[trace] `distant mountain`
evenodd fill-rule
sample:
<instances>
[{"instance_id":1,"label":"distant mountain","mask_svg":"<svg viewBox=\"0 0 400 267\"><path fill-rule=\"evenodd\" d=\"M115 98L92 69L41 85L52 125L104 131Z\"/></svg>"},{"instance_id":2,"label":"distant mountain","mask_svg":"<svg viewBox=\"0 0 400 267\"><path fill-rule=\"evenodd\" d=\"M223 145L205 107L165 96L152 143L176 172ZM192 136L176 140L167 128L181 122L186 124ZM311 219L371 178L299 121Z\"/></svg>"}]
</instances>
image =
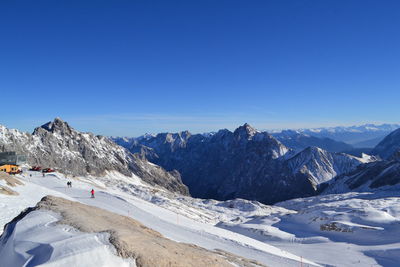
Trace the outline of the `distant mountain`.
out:
<instances>
[{"instance_id":1,"label":"distant mountain","mask_svg":"<svg viewBox=\"0 0 400 267\"><path fill-rule=\"evenodd\" d=\"M300 132L311 136L331 138L332 139L350 144L357 148L368 147L373 147L381 140L387 135L395 129L400 128L400 124L384 124L380 125L370 124L365 124L365 125L345 127L329 127L323 128L305 129L297 130Z\"/></svg>"},{"instance_id":2,"label":"distant mountain","mask_svg":"<svg viewBox=\"0 0 400 267\"><path fill-rule=\"evenodd\" d=\"M344 193L352 191L372 191L380 189L386 186L391 186L400 185L400 156L397 157L390 160L378 161L360 165L353 171L339 176L322 185L322 190L324 194L339 193Z\"/></svg>"},{"instance_id":3,"label":"distant mountain","mask_svg":"<svg viewBox=\"0 0 400 267\"><path fill-rule=\"evenodd\" d=\"M273 136L286 146L298 152L308 147L312 146L321 148L330 152L339 152L347 150L352 150L353 148L351 145L325 137L317 137L299 132L300 131L288 130L284 130L284 131L277 133L272 134Z\"/></svg>"},{"instance_id":4,"label":"distant mountain","mask_svg":"<svg viewBox=\"0 0 400 267\"><path fill-rule=\"evenodd\" d=\"M371 153L375 155L379 155L380 157L384 159L388 159L393 156L396 152L400 151L400 129L397 129L384 138L372 151Z\"/></svg>"},{"instance_id":5,"label":"distant mountain","mask_svg":"<svg viewBox=\"0 0 400 267\"><path fill-rule=\"evenodd\" d=\"M397 129L384 138L371 152L371 154L376 155L383 159L383 160L360 165L353 171L339 176L320 186L324 193L340 193L352 191L371 191L379 189L386 186L400 185L400 129Z\"/></svg>"},{"instance_id":6,"label":"distant mountain","mask_svg":"<svg viewBox=\"0 0 400 267\"><path fill-rule=\"evenodd\" d=\"M54 121L45 124L35 129L33 134L19 132L18 130L8 129L4 126L0 126L0 151L14 151L26 154L31 165L39 165L45 167L57 168L64 173L74 175L93 175L98 176L103 175L108 171L116 171L128 176L136 175L145 181L153 185L157 184L170 190L186 194L188 193L187 187L182 184L180 176L178 172L168 172L159 166L157 166L117 145L108 138L103 136L97 136L90 133L82 133L77 131L57 117Z\"/></svg>"},{"instance_id":7,"label":"distant mountain","mask_svg":"<svg viewBox=\"0 0 400 267\"><path fill-rule=\"evenodd\" d=\"M362 158L355 157L344 153L331 153L320 148L314 147L310 147L287 160L287 163L294 173L303 173L309 176L309 179L315 187L324 182L328 181L336 176L353 170L362 163L370 162L377 160L373 157L366 155Z\"/></svg>"},{"instance_id":8,"label":"distant mountain","mask_svg":"<svg viewBox=\"0 0 400 267\"><path fill-rule=\"evenodd\" d=\"M367 160L347 155L331 153L321 149L313 148L307 149L296 155L295 151L288 148L268 133L258 131L246 123L232 132L226 129L210 135L198 134L193 135L188 131L177 133L162 133L150 138L145 138L132 140L127 148L131 151L169 170L177 170L181 173L183 182L188 186L191 193L194 197L209 198L223 200L237 198L242 198L252 200L258 200L264 203L271 203L296 197L315 195L318 184L329 179L343 172L348 171Z\"/></svg>"},{"instance_id":9,"label":"distant mountain","mask_svg":"<svg viewBox=\"0 0 400 267\"><path fill-rule=\"evenodd\" d=\"M363 157L363 154L372 155L371 150L372 152L373 148L353 148L353 149L341 151L343 153L358 157Z\"/></svg>"}]
</instances>

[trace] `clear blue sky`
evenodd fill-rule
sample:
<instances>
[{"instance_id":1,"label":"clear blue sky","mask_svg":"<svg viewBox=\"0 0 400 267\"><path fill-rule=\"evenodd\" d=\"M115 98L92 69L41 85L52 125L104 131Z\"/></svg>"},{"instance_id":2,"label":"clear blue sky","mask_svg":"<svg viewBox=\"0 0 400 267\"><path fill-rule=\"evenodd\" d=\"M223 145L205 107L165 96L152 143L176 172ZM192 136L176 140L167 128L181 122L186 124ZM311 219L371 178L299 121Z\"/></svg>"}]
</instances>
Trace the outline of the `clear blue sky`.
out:
<instances>
[{"instance_id":1,"label":"clear blue sky","mask_svg":"<svg viewBox=\"0 0 400 267\"><path fill-rule=\"evenodd\" d=\"M122 135L133 136L148 132L187 130L202 132L224 128L231 129L247 121L259 128L290 128L358 124L368 122L400 122L400 1L341 0L243 1L228 0L136 1L91 1L51 0L21 1L1 0L0 5L0 81L1 103L0 124L27 131L59 116L78 129L106 135Z\"/></svg>"}]
</instances>

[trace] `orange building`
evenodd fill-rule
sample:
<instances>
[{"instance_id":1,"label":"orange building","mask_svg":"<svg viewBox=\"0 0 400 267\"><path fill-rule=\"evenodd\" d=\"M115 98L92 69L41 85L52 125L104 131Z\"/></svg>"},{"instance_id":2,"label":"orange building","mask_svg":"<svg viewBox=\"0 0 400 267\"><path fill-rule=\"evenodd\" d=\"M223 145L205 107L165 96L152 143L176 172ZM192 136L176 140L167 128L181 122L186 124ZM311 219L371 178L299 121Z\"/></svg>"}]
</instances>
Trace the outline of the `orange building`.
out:
<instances>
[{"instance_id":1,"label":"orange building","mask_svg":"<svg viewBox=\"0 0 400 267\"><path fill-rule=\"evenodd\" d=\"M12 165L8 164L9 165L4 165L0 166L0 171L9 173L10 174L15 174L20 172L19 169L20 168L16 165Z\"/></svg>"}]
</instances>

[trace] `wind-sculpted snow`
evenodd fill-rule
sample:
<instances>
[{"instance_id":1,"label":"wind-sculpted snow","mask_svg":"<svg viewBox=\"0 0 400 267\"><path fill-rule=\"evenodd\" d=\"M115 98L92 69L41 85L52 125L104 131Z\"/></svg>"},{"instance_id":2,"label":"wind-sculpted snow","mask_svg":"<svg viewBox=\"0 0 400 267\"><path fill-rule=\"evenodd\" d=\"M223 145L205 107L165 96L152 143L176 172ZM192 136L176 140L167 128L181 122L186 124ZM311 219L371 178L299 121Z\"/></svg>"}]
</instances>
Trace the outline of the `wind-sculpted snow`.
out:
<instances>
[{"instance_id":1,"label":"wind-sculpted snow","mask_svg":"<svg viewBox=\"0 0 400 267\"><path fill-rule=\"evenodd\" d=\"M130 218L123 216L98 208L52 196L46 196L33 208L20 215L5 227L5 233L2 237L0 251L2 262L13 266L49 264L61 266L67 264L86 266L135 266L139 267L168 266L207 266L211 267L248 266L265 266L252 261L227 253L207 250L196 246L172 241L165 238L159 233ZM18 245L30 242L28 249L25 245ZM91 257L85 261L82 256ZM20 252L27 257L18 256Z\"/></svg>"},{"instance_id":2,"label":"wind-sculpted snow","mask_svg":"<svg viewBox=\"0 0 400 267\"><path fill-rule=\"evenodd\" d=\"M228 130L221 130L211 135L193 135L188 132L173 133L166 133L134 139L113 139L135 153L169 170L177 170L181 173L183 182L188 186L191 193L194 197L209 198L221 200L236 198L241 198L260 201L264 203L271 203L297 197L314 195L317 189L317 185L332 178L336 175L349 171L359 164L368 160L341 154L335 154L324 151L320 153L313 153L314 149L307 149L295 156L295 151L291 150L267 133L258 131L246 123L232 132Z\"/></svg>"},{"instance_id":3,"label":"wind-sculpted snow","mask_svg":"<svg viewBox=\"0 0 400 267\"><path fill-rule=\"evenodd\" d=\"M167 172L162 168L150 163L145 159L131 153L123 147L117 145L106 137L95 135L91 133L82 133L77 131L57 117L55 120L35 129L33 134L23 133L16 130L10 130L2 126L0 128L0 151L15 151L26 154L31 165L36 165L47 167L56 168L64 173L72 175L102 175L109 171L117 171L128 176L135 174L145 181L151 184L157 184L171 190L186 194L189 190L182 184L179 173L175 172Z\"/></svg>"},{"instance_id":4,"label":"wind-sculpted snow","mask_svg":"<svg viewBox=\"0 0 400 267\"><path fill-rule=\"evenodd\" d=\"M19 196L10 196L0 195L2 211L0 215L0 227L20 213L25 207L34 206L42 197L50 194L89 205L84 213L75 213L77 205L67 204L61 214L78 214L77 222L72 223L73 227L65 227L64 223L70 225L71 220L63 221L58 217L42 217L48 224L37 224L33 221L18 220L21 222L20 232L11 238L28 241L31 248L40 246L40 250L32 250L30 255L43 259L53 266L66 266L67 261L72 266L101 266L101 260L113 260L109 256L116 253L111 250L104 251L106 238L113 239L112 235L108 236L95 234L90 236L82 232L82 222L85 229L91 229L96 232L99 226L110 229L126 222L128 218L132 218L169 239L184 243L189 243L216 252L235 266L257 266L256 261L269 266L300 266L301 261L305 266L321 266L306 259L243 235L223 229L215 225L221 220L239 221L258 216L265 216L273 213L282 215L294 212L278 207L270 207L254 201L238 200L223 202L212 200L195 199L145 184L138 178L133 179L114 172L102 177L82 177L68 178L61 174L57 173L43 177L35 172L27 172L17 177L25 182L25 186L16 186ZM10 239L7 247L0 245L0 252L8 256L8 261L13 255L12 250L24 251L28 249L23 242L12 243ZM124 216L125 220L115 215L106 215L91 206L93 206ZM90 198L90 188L96 189L95 198ZM68 179L73 181L72 189L65 186ZM129 232L135 228L131 228L125 232L128 239L133 236ZM2 238L6 238L13 228L8 228ZM42 244L54 246L53 253ZM120 264L109 262L108 266L120 266ZM38 252L52 257L39 257ZM90 261L90 257L96 257L95 261ZM156 254L162 258L165 254ZM236 258L231 254L240 255Z\"/></svg>"}]
</instances>

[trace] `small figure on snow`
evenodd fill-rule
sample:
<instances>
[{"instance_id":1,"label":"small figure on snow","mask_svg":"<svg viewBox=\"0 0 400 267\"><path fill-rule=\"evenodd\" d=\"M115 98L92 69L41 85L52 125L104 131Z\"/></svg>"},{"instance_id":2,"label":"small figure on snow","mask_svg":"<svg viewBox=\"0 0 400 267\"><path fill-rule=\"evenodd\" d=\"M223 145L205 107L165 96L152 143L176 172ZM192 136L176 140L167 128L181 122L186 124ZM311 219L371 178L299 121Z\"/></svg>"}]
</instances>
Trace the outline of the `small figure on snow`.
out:
<instances>
[{"instance_id":1,"label":"small figure on snow","mask_svg":"<svg viewBox=\"0 0 400 267\"><path fill-rule=\"evenodd\" d=\"M91 198L95 198L94 193L95 192L93 188L90 192L91 192Z\"/></svg>"},{"instance_id":2,"label":"small figure on snow","mask_svg":"<svg viewBox=\"0 0 400 267\"><path fill-rule=\"evenodd\" d=\"M70 189L72 186L72 182L70 181L69 182L68 180L67 185Z\"/></svg>"}]
</instances>

